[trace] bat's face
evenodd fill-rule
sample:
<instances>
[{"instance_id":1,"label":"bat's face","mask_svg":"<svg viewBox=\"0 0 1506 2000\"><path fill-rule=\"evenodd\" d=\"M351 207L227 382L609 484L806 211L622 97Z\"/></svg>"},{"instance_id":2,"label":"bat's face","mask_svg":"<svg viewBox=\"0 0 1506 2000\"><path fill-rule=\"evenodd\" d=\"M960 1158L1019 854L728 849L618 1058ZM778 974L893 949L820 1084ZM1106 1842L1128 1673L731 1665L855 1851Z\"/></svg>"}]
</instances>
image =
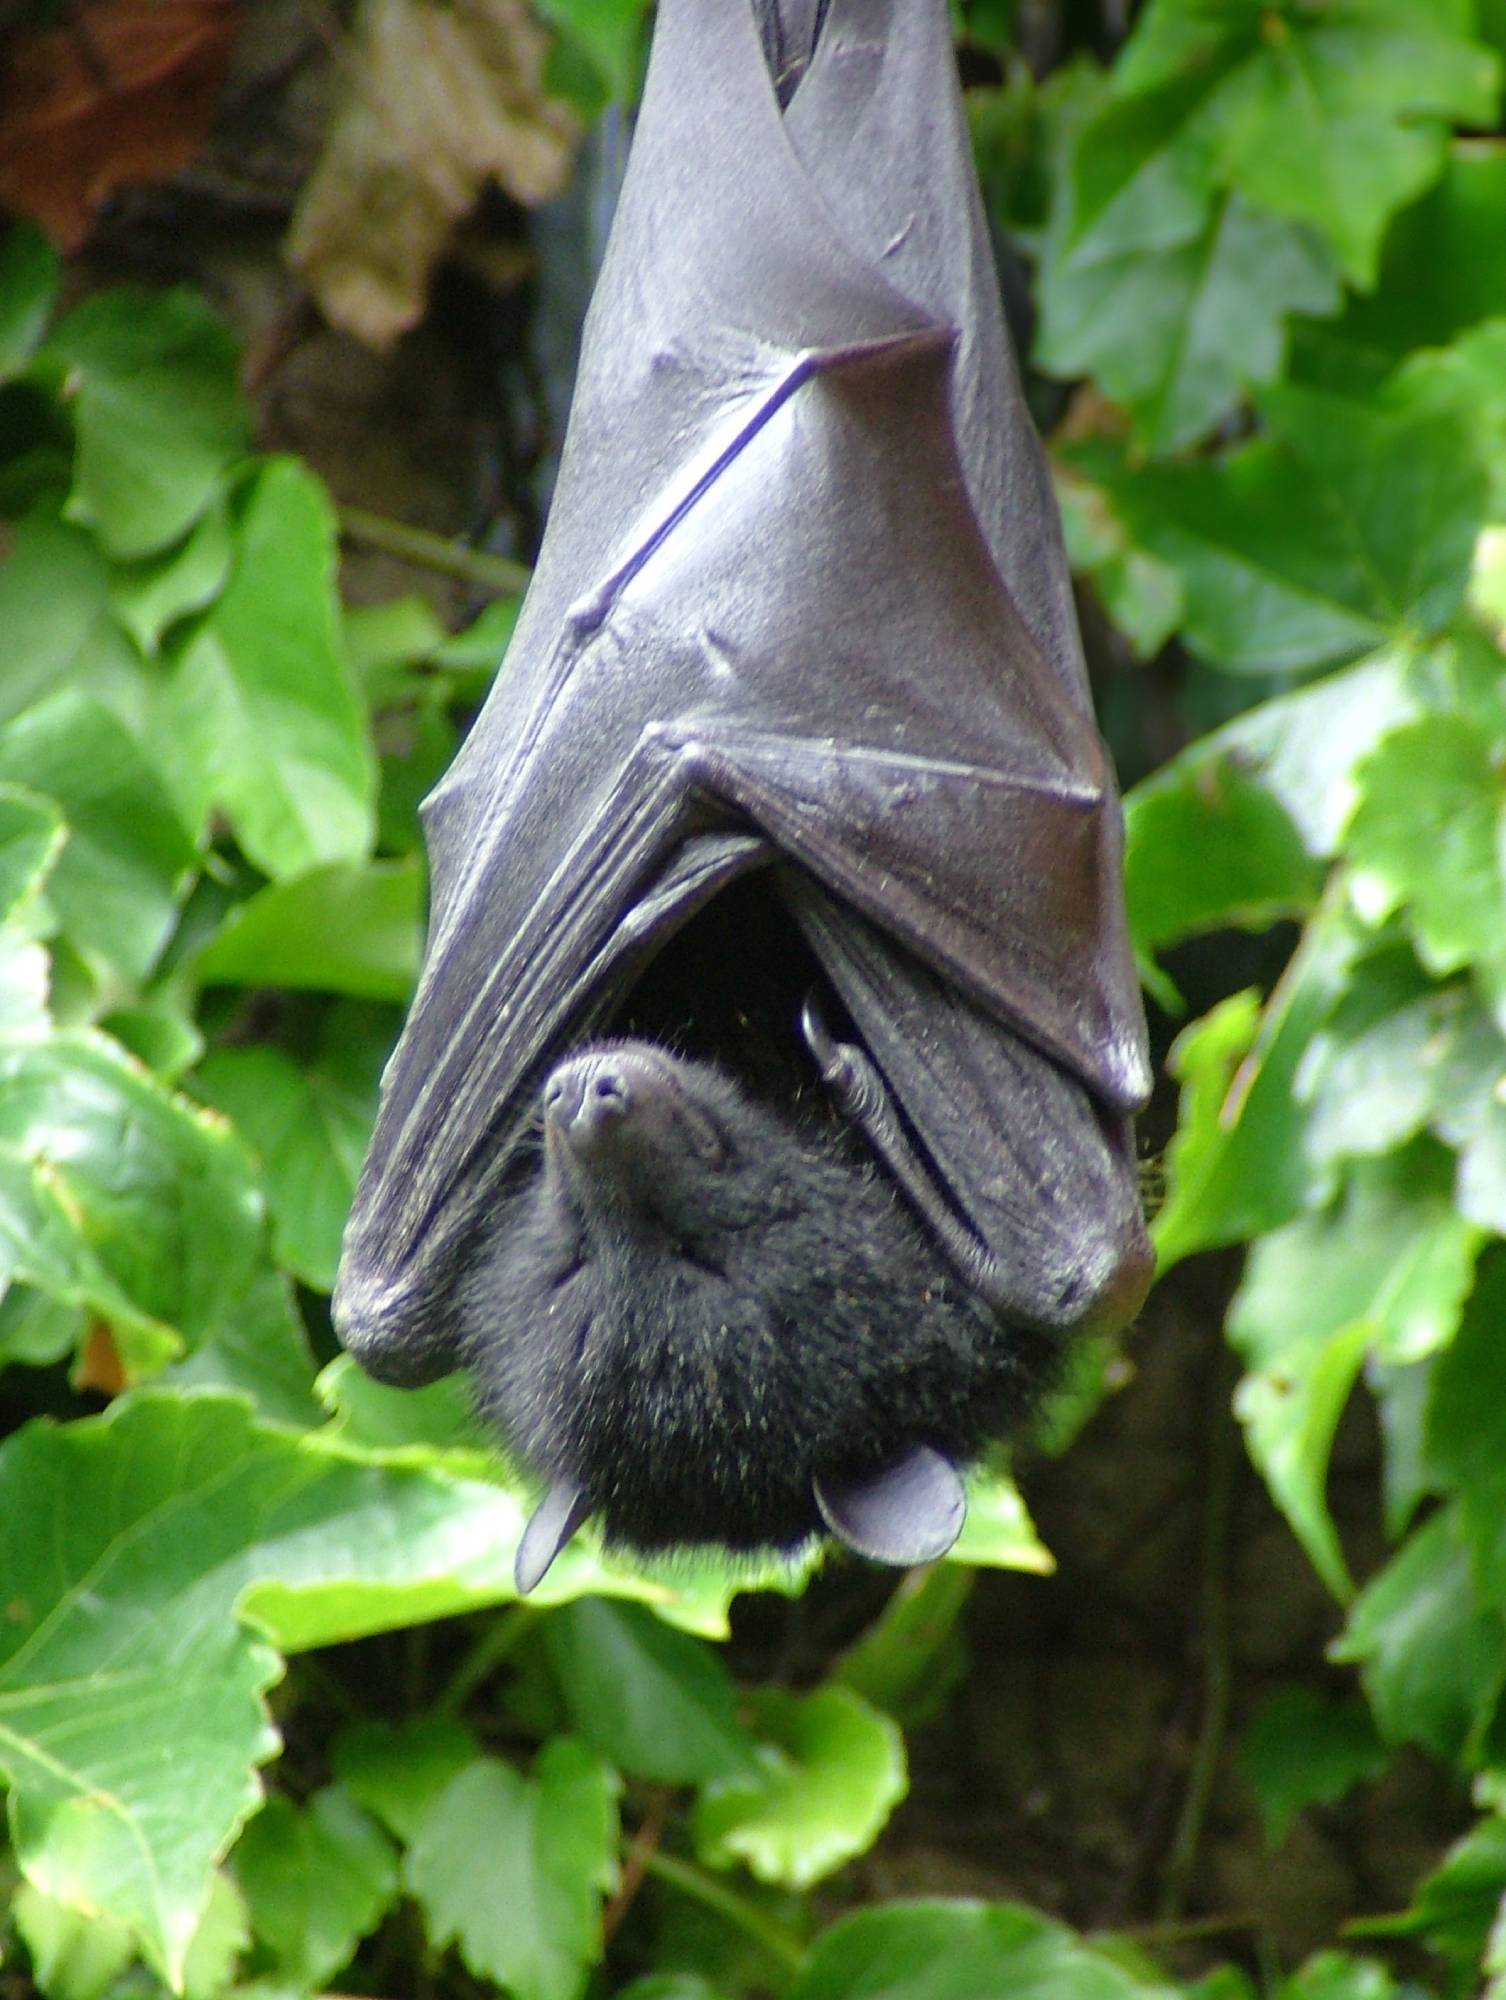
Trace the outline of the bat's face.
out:
<instances>
[{"instance_id":1,"label":"bat's face","mask_svg":"<svg viewBox=\"0 0 1506 2000\"><path fill-rule=\"evenodd\" d=\"M682 1064L645 1042L597 1047L572 1057L555 1068L543 1090L546 1155L553 1171L564 1176L579 1206L587 1210L600 1205L627 1211L651 1209L667 1185L717 1173L727 1160L727 1142L712 1113L688 1089Z\"/></svg>"}]
</instances>

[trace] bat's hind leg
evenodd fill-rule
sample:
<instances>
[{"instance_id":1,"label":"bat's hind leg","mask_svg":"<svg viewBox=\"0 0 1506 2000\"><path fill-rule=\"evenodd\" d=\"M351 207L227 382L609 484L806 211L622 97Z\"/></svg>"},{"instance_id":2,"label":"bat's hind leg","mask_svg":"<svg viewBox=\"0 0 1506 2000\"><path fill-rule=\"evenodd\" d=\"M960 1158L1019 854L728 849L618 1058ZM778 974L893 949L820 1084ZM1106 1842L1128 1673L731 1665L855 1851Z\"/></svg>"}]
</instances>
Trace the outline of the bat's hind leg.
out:
<instances>
[{"instance_id":1,"label":"bat's hind leg","mask_svg":"<svg viewBox=\"0 0 1506 2000\"><path fill-rule=\"evenodd\" d=\"M994 1312L1005 1314L1010 1304L1008 1284L1001 1263L937 1192L934 1181L917 1157L891 1097L873 1062L857 1044L835 1040L812 996L805 1001L801 1016L802 1034L820 1068L822 1080L840 1112L862 1131L875 1153L922 1218L965 1283Z\"/></svg>"}]
</instances>

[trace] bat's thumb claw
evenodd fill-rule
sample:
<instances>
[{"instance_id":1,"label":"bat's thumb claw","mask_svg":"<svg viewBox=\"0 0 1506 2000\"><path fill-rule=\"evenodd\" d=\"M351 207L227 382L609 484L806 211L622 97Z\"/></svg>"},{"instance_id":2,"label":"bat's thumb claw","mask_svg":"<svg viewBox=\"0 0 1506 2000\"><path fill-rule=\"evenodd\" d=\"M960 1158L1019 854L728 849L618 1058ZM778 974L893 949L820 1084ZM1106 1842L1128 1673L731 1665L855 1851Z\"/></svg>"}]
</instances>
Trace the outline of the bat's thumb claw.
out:
<instances>
[{"instance_id":1,"label":"bat's thumb claw","mask_svg":"<svg viewBox=\"0 0 1506 2000\"><path fill-rule=\"evenodd\" d=\"M806 1043L812 1054L824 1070L829 1070L839 1058L837 1045L827 1026L813 992L804 1001L801 1012L801 1030Z\"/></svg>"},{"instance_id":2,"label":"bat's thumb claw","mask_svg":"<svg viewBox=\"0 0 1506 2000\"><path fill-rule=\"evenodd\" d=\"M942 1557L956 1542L966 1518L966 1501L961 1479L955 1467L934 1449L918 1445L875 1475L853 1481L817 1475L812 1485L817 1506L831 1533L853 1551L876 1562L905 1567Z\"/></svg>"},{"instance_id":3,"label":"bat's thumb claw","mask_svg":"<svg viewBox=\"0 0 1506 2000\"><path fill-rule=\"evenodd\" d=\"M557 1480L527 1524L516 1555L514 1571L516 1590L521 1597L529 1594L543 1578L560 1552L591 1510L586 1493L570 1482Z\"/></svg>"}]
</instances>

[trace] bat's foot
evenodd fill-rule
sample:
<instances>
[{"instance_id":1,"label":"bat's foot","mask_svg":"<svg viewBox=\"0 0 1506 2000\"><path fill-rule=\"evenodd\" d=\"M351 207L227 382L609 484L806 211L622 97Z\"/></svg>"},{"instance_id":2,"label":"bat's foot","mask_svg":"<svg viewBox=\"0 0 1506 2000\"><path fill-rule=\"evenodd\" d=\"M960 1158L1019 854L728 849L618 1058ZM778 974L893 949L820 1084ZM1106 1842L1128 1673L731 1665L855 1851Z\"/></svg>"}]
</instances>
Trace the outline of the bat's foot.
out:
<instances>
[{"instance_id":1,"label":"bat's foot","mask_svg":"<svg viewBox=\"0 0 1506 2000\"><path fill-rule=\"evenodd\" d=\"M817 1506L831 1534L855 1552L875 1562L906 1567L940 1558L955 1544L967 1517L963 1484L955 1467L933 1448L917 1445L879 1473L856 1481L818 1476L812 1483Z\"/></svg>"}]
</instances>

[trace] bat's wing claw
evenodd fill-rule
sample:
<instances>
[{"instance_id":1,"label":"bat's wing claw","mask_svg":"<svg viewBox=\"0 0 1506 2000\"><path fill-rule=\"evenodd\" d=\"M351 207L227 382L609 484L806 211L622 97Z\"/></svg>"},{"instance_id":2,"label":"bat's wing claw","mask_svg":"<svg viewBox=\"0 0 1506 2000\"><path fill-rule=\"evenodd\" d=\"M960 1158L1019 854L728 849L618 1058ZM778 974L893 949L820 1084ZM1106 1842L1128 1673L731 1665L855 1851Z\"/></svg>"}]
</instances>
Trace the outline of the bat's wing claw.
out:
<instances>
[{"instance_id":1,"label":"bat's wing claw","mask_svg":"<svg viewBox=\"0 0 1506 2000\"><path fill-rule=\"evenodd\" d=\"M584 1491L569 1481L556 1481L527 1524L516 1555L514 1572L516 1588L520 1596L526 1596L541 1582L558 1555L590 1512L590 1503Z\"/></svg>"},{"instance_id":2,"label":"bat's wing claw","mask_svg":"<svg viewBox=\"0 0 1506 2000\"><path fill-rule=\"evenodd\" d=\"M953 1464L932 1448L920 1444L875 1475L853 1481L817 1475L812 1485L819 1510L831 1533L853 1551L873 1561L906 1567L943 1557L958 1538L967 1515L962 1480Z\"/></svg>"}]
</instances>

